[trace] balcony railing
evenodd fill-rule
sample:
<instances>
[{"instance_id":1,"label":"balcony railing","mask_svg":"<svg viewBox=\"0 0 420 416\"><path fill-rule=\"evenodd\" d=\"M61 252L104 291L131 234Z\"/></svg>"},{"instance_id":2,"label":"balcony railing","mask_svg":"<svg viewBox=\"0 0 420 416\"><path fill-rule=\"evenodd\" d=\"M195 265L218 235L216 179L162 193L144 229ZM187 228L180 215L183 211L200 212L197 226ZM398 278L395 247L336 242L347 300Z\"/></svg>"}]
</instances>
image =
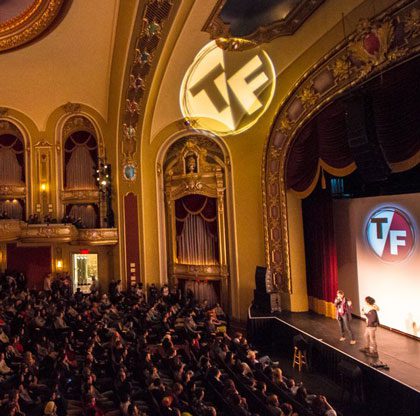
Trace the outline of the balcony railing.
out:
<instances>
[{"instance_id":1,"label":"balcony railing","mask_svg":"<svg viewBox=\"0 0 420 416\"><path fill-rule=\"evenodd\" d=\"M114 245L118 243L118 230L114 228L88 229L79 229L71 224L29 224L23 221L8 219L0 220L0 242L11 242L18 241L24 243L66 243L88 245Z\"/></svg>"}]
</instances>

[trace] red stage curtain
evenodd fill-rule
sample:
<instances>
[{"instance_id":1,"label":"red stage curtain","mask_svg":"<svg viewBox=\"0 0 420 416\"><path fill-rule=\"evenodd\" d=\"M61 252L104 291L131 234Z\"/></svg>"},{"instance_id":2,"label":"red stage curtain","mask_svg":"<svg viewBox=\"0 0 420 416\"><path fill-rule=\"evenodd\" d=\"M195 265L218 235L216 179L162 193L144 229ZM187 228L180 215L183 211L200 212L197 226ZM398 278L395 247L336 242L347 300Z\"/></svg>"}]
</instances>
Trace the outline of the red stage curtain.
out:
<instances>
[{"instance_id":1,"label":"red stage curtain","mask_svg":"<svg viewBox=\"0 0 420 416\"><path fill-rule=\"evenodd\" d=\"M378 141L383 149L385 156L389 163L399 163L408 160L417 154L420 150L420 125L418 113L420 106L420 59L416 59L405 64L392 71L387 72L380 77L375 78L369 85L369 94L372 98L372 103Z\"/></svg>"},{"instance_id":2,"label":"red stage curtain","mask_svg":"<svg viewBox=\"0 0 420 416\"><path fill-rule=\"evenodd\" d=\"M294 142L290 151L287 163L286 176L286 180L288 188L292 188L299 192L303 191L309 188L315 176L317 171L319 155L317 138L315 132L314 123L307 125Z\"/></svg>"},{"instance_id":3,"label":"red stage curtain","mask_svg":"<svg viewBox=\"0 0 420 416\"><path fill-rule=\"evenodd\" d=\"M7 244L7 270L22 272L27 276L28 286L29 289L34 289L41 290L43 287L43 280L46 274L51 273L52 269L51 260L51 246L35 247L19 247L15 244Z\"/></svg>"},{"instance_id":4,"label":"red stage curtain","mask_svg":"<svg viewBox=\"0 0 420 416\"><path fill-rule=\"evenodd\" d=\"M334 171L337 175L341 169L344 174L350 173L346 170L353 162L353 160L347 141L345 121L345 108L341 102L338 102L327 108L313 121L306 126L296 139L291 147L287 163L286 174L287 187L292 188L298 192L302 192L308 189L316 178L318 167L318 161L321 159L324 165L338 171Z\"/></svg>"},{"instance_id":5,"label":"red stage curtain","mask_svg":"<svg viewBox=\"0 0 420 416\"><path fill-rule=\"evenodd\" d=\"M308 296L320 301L328 302L333 302L338 288L338 271L333 219L333 204L332 199L329 194L318 185L314 192L307 198L302 201L305 243L305 248L307 275L307 284ZM331 313L327 313L331 308L325 307L326 314L330 317Z\"/></svg>"}]
</instances>

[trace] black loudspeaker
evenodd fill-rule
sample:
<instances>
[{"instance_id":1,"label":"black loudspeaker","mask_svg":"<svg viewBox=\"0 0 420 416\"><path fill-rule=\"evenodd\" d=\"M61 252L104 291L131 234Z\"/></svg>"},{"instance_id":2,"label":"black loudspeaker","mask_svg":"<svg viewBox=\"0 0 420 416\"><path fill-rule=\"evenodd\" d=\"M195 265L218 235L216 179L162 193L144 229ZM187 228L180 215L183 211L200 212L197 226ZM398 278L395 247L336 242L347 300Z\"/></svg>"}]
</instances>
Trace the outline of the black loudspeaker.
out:
<instances>
[{"instance_id":1,"label":"black loudspeaker","mask_svg":"<svg viewBox=\"0 0 420 416\"><path fill-rule=\"evenodd\" d=\"M338 373L342 375L346 378L352 380L354 380L360 378L362 374L360 367L347 361L342 361L338 362L337 369Z\"/></svg>"},{"instance_id":2,"label":"black loudspeaker","mask_svg":"<svg viewBox=\"0 0 420 416\"><path fill-rule=\"evenodd\" d=\"M362 94L355 94L350 96L345 100L346 116L346 128L348 145L355 161L359 172L363 179L367 184L386 180L391 172L391 170L386 160L383 152L377 140L374 115L369 97Z\"/></svg>"},{"instance_id":3,"label":"black loudspeaker","mask_svg":"<svg viewBox=\"0 0 420 416\"><path fill-rule=\"evenodd\" d=\"M270 312L281 311L281 299L280 294L276 292L272 293L262 292L254 289L254 300L253 304L256 309L263 312Z\"/></svg>"},{"instance_id":4,"label":"black loudspeaker","mask_svg":"<svg viewBox=\"0 0 420 416\"><path fill-rule=\"evenodd\" d=\"M259 290L254 290L254 301L253 303L255 308L263 312L267 312L267 313L271 311L271 301L270 294L265 292L257 291Z\"/></svg>"},{"instance_id":5,"label":"black loudspeaker","mask_svg":"<svg viewBox=\"0 0 420 416\"><path fill-rule=\"evenodd\" d=\"M255 283L256 291L259 292L265 293L267 292L266 279L266 271L267 271L266 267L258 266L256 267L255 278Z\"/></svg>"}]
</instances>

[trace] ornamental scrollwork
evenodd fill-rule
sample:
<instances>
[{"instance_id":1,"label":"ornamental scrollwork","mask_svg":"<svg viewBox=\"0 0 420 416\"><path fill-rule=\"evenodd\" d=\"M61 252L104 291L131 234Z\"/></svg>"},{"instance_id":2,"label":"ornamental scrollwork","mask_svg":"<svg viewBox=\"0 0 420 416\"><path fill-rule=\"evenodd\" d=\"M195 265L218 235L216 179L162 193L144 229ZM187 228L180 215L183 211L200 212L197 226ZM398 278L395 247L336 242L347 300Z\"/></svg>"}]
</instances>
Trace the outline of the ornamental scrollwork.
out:
<instances>
[{"instance_id":1,"label":"ornamental scrollwork","mask_svg":"<svg viewBox=\"0 0 420 416\"><path fill-rule=\"evenodd\" d=\"M153 65L155 61L159 56L157 52L159 46L166 33L164 26L173 10L174 0L148 0L144 5L140 28L138 37L134 46L133 56L130 60L132 64L129 76L125 97L125 105L121 127L121 134L122 152L123 158L121 166L121 173L124 180L134 181L138 177L137 172L136 155L137 149L136 130L141 131L139 124L142 119L144 109L142 103L147 98L148 90L148 79L153 75L154 69ZM134 175L127 177L127 168L135 170Z\"/></svg>"},{"instance_id":2,"label":"ornamental scrollwork","mask_svg":"<svg viewBox=\"0 0 420 416\"><path fill-rule=\"evenodd\" d=\"M68 0L40 0L32 2L29 7L20 14L7 20L0 25L0 52L5 51L19 47L33 40L52 27L61 10L65 10L64 5Z\"/></svg>"},{"instance_id":3,"label":"ornamental scrollwork","mask_svg":"<svg viewBox=\"0 0 420 416\"><path fill-rule=\"evenodd\" d=\"M299 79L282 106L273 127L272 132L264 148L264 158L262 167L263 187L264 225L266 251L266 262L283 292L291 292L289 238L285 173L285 168L289 149L300 128L335 98L350 88L362 83L368 78L409 59L420 51L418 1L406 0L395 4L389 9L371 20L361 20L356 30L317 63Z\"/></svg>"}]
</instances>

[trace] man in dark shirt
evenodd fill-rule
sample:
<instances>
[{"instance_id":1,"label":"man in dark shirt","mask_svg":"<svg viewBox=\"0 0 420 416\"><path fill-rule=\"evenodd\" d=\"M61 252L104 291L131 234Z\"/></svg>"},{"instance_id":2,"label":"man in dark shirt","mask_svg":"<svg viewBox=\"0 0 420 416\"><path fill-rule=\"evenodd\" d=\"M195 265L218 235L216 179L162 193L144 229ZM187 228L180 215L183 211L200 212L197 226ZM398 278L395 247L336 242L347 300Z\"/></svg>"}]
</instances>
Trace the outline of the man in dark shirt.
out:
<instances>
[{"instance_id":1,"label":"man in dark shirt","mask_svg":"<svg viewBox=\"0 0 420 416\"><path fill-rule=\"evenodd\" d=\"M362 313L365 317L367 326L364 335L365 343L365 347L361 351L372 357L378 357L378 353L376 339L376 331L379 324L378 313L379 307L375 303L375 299L369 296L365 297L365 304Z\"/></svg>"}]
</instances>

